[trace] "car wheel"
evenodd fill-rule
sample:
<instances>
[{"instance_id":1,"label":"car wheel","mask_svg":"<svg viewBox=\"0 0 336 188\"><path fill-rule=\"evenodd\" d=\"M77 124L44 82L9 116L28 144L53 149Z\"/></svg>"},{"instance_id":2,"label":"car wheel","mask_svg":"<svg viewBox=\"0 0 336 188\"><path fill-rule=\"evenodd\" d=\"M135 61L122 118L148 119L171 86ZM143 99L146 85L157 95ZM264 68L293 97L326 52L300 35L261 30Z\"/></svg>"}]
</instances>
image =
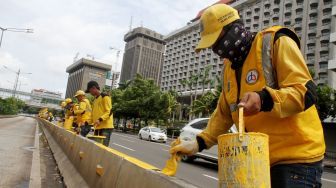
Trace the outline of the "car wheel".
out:
<instances>
[{"instance_id":1,"label":"car wheel","mask_svg":"<svg viewBox=\"0 0 336 188\"><path fill-rule=\"evenodd\" d=\"M140 133L139 135L139 139L143 140L142 139L142 137Z\"/></svg>"},{"instance_id":2,"label":"car wheel","mask_svg":"<svg viewBox=\"0 0 336 188\"><path fill-rule=\"evenodd\" d=\"M151 136L149 134L148 140L151 141L152 141Z\"/></svg>"},{"instance_id":3,"label":"car wheel","mask_svg":"<svg viewBox=\"0 0 336 188\"><path fill-rule=\"evenodd\" d=\"M181 158L183 162L193 162L196 158L197 157L193 156L182 155Z\"/></svg>"}]
</instances>

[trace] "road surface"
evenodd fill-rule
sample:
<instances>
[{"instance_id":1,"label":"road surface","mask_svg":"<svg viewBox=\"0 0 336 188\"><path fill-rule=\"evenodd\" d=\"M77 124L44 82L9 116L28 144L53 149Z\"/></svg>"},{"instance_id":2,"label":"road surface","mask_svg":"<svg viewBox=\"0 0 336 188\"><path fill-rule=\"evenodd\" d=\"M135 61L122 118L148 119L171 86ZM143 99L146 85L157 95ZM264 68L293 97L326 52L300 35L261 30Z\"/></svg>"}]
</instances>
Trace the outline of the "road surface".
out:
<instances>
[{"instance_id":1,"label":"road surface","mask_svg":"<svg viewBox=\"0 0 336 188\"><path fill-rule=\"evenodd\" d=\"M170 143L165 144L146 141L144 140L140 140L137 136L115 132L114 132L111 137L110 147L130 155L155 166L161 169L165 166L165 162L170 156L168 152L170 147ZM186 181L198 186L206 188L214 187L214 188L218 186L217 171L217 165L200 159L196 159L194 163L185 163L181 162L176 176ZM325 171L323 174L323 178L322 180L324 188L336 188L336 176L335 172L331 171Z\"/></svg>"},{"instance_id":2,"label":"road surface","mask_svg":"<svg viewBox=\"0 0 336 188\"><path fill-rule=\"evenodd\" d=\"M43 187L53 188L64 187L62 180L58 172L54 159L45 139L41 132L37 127L37 122L33 118L25 117L18 117L14 118L6 118L0 119L0 188L25 188L32 187L36 188Z\"/></svg>"}]
</instances>

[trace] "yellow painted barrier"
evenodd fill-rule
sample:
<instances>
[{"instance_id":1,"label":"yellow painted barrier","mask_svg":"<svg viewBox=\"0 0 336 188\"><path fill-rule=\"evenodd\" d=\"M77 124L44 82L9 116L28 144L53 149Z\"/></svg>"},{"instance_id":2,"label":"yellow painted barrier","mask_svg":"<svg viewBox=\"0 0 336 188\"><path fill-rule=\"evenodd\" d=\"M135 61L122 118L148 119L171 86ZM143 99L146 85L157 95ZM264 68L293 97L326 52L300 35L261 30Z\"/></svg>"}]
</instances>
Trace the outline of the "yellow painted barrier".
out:
<instances>
[{"instance_id":1,"label":"yellow painted barrier","mask_svg":"<svg viewBox=\"0 0 336 188\"><path fill-rule=\"evenodd\" d=\"M78 135L72 132L42 119L39 119L41 123L43 131L53 152L56 161L64 180L65 185L70 188L78 188L76 187L87 188L91 187L98 188L108 188L112 187L121 188L155 188L159 186L162 188L182 188L186 187L191 188L197 187L174 177L169 177L164 175L159 172L159 169L149 164L111 148Z\"/></svg>"},{"instance_id":2,"label":"yellow painted barrier","mask_svg":"<svg viewBox=\"0 0 336 188\"><path fill-rule=\"evenodd\" d=\"M219 171L218 175L219 179L219 187L232 188L240 187L249 188L270 188L270 169L268 139L267 135L260 133L244 133L243 108L239 108L239 133L231 134L225 134L218 137L218 165Z\"/></svg>"}]
</instances>

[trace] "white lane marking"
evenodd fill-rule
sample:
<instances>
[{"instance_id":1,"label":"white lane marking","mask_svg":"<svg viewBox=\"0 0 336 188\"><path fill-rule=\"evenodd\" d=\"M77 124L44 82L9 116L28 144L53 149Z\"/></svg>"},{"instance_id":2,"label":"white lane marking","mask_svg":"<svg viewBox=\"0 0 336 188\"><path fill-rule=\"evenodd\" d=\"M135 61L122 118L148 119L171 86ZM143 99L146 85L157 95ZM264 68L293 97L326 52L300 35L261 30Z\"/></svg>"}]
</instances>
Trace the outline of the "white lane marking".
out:
<instances>
[{"instance_id":1,"label":"white lane marking","mask_svg":"<svg viewBox=\"0 0 336 188\"><path fill-rule=\"evenodd\" d=\"M31 168L30 177L29 188L41 188L41 182L40 165L40 159L39 142L39 127L37 122L36 127L34 144L34 147L32 159L32 164Z\"/></svg>"},{"instance_id":2,"label":"white lane marking","mask_svg":"<svg viewBox=\"0 0 336 188\"><path fill-rule=\"evenodd\" d=\"M123 137L134 139L138 140L138 138L134 137L127 136L115 133L113 134L116 135Z\"/></svg>"},{"instance_id":3,"label":"white lane marking","mask_svg":"<svg viewBox=\"0 0 336 188\"><path fill-rule=\"evenodd\" d=\"M168 152L170 150L162 149L164 151Z\"/></svg>"},{"instance_id":4,"label":"white lane marking","mask_svg":"<svg viewBox=\"0 0 336 188\"><path fill-rule=\"evenodd\" d=\"M134 143L134 141L128 140L123 138L119 138L122 140Z\"/></svg>"},{"instance_id":5,"label":"white lane marking","mask_svg":"<svg viewBox=\"0 0 336 188\"><path fill-rule=\"evenodd\" d=\"M116 133L113 134L115 135L127 138L135 139L136 140L140 140L139 138L127 136ZM168 147L170 147L170 145L159 143L152 142L155 144L162 145ZM144 141L146 140L141 140L143 141Z\"/></svg>"},{"instance_id":6,"label":"white lane marking","mask_svg":"<svg viewBox=\"0 0 336 188\"><path fill-rule=\"evenodd\" d=\"M336 183L336 181L334 180L326 179L324 178L320 178L324 181L335 183Z\"/></svg>"},{"instance_id":7,"label":"white lane marking","mask_svg":"<svg viewBox=\"0 0 336 188\"><path fill-rule=\"evenodd\" d=\"M218 181L218 178L205 174L201 174L204 176L214 180Z\"/></svg>"},{"instance_id":8,"label":"white lane marking","mask_svg":"<svg viewBox=\"0 0 336 188\"><path fill-rule=\"evenodd\" d=\"M168 147L170 148L172 146L165 144L152 142L155 144L156 144Z\"/></svg>"},{"instance_id":9,"label":"white lane marking","mask_svg":"<svg viewBox=\"0 0 336 188\"><path fill-rule=\"evenodd\" d=\"M131 151L135 151L135 150L121 145L120 144L112 143L113 144L123 148L127 149Z\"/></svg>"}]
</instances>

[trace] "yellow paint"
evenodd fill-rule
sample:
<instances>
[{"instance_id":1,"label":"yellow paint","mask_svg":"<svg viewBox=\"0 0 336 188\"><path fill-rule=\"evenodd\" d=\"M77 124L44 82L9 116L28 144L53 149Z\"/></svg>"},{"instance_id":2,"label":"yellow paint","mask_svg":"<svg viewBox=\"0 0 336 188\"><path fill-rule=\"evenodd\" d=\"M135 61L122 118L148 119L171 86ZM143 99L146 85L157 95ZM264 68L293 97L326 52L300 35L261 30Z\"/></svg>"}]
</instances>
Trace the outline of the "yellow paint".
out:
<instances>
[{"instance_id":1,"label":"yellow paint","mask_svg":"<svg viewBox=\"0 0 336 188\"><path fill-rule=\"evenodd\" d=\"M107 151L112 153L118 156L123 158L123 159L128 161L144 169L149 170L158 170L158 168L147 163L139 160L139 159L134 158L127 155L114 149L107 147L99 143L94 143L98 146L103 149L107 150Z\"/></svg>"},{"instance_id":2,"label":"yellow paint","mask_svg":"<svg viewBox=\"0 0 336 188\"><path fill-rule=\"evenodd\" d=\"M80 159L83 159L84 155L84 152L82 151L80 151L79 154Z\"/></svg>"},{"instance_id":3,"label":"yellow paint","mask_svg":"<svg viewBox=\"0 0 336 188\"><path fill-rule=\"evenodd\" d=\"M65 119L64 125L64 129L69 130L73 129L72 128L73 123L74 119L73 115L72 117L71 115L70 117Z\"/></svg>"},{"instance_id":4,"label":"yellow paint","mask_svg":"<svg viewBox=\"0 0 336 188\"><path fill-rule=\"evenodd\" d=\"M168 176L174 176L176 174L178 166L178 162L180 161L180 158L176 153L171 155L171 158L166 161L166 166L162 169L162 173Z\"/></svg>"},{"instance_id":5,"label":"yellow paint","mask_svg":"<svg viewBox=\"0 0 336 188\"><path fill-rule=\"evenodd\" d=\"M104 173L104 169L99 163L96 167L96 173L100 176L102 176Z\"/></svg>"}]
</instances>

